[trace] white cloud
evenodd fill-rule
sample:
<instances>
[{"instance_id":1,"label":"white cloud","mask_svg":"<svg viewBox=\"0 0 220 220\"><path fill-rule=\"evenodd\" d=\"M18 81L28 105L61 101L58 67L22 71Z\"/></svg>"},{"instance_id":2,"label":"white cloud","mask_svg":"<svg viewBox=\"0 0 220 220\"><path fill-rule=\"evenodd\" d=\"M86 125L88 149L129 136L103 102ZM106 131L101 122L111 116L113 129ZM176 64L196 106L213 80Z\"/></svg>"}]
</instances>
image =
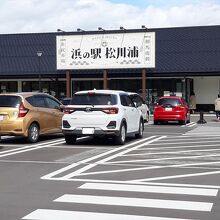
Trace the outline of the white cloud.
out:
<instances>
[{"instance_id":1,"label":"white cloud","mask_svg":"<svg viewBox=\"0 0 220 220\"><path fill-rule=\"evenodd\" d=\"M140 28L143 24L151 28L181 26L210 25L218 25L220 20L220 4L208 0L201 3L198 1L194 1L194 4L189 2L184 5L180 5L163 7L149 5L144 8L132 5L126 4L113 3L108 0L43 0L2 0L0 10L0 19L1 23L0 28L0 33L5 33L48 32L55 31L59 28L68 31L75 31L78 27L87 30L96 30L100 26L106 29L117 29L121 26L128 28Z\"/></svg>"}]
</instances>

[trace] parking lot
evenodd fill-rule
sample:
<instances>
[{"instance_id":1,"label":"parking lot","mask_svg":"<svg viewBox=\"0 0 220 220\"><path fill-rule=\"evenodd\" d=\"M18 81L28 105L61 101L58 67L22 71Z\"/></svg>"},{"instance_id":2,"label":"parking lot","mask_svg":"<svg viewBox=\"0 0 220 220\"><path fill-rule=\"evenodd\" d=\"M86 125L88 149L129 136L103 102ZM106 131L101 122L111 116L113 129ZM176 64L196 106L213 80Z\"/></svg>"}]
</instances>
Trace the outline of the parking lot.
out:
<instances>
[{"instance_id":1,"label":"parking lot","mask_svg":"<svg viewBox=\"0 0 220 220\"><path fill-rule=\"evenodd\" d=\"M51 220L66 219L146 219L160 220L187 219L219 219L219 203L218 190L220 186L220 152L219 148L220 142L220 125L213 117L205 116L208 123L199 126L196 122L199 116L194 116L190 124L184 125L174 124L153 125L152 121L145 125L144 137L140 139L129 138L125 145L115 145L111 139L94 139L85 137L78 139L76 145L66 145L62 135L40 137L40 142L35 144L28 144L20 138L3 138L0 145L0 169L1 173L0 188L0 208L1 218L9 220L20 219Z\"/></svg>"}]
</instances>

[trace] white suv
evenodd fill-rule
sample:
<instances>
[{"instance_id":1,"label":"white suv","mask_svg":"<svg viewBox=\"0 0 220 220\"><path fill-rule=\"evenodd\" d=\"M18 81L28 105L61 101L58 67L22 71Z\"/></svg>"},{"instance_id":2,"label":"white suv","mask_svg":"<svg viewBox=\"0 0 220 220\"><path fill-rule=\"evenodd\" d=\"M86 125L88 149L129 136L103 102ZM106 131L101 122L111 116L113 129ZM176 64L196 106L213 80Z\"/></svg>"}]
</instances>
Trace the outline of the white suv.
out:
<instances>
[{"instance_id":1,"label":"white suv","mask_svg":"<svg viewBox=\"0 0 220 220\"><path fill-rule=\"evenodd\" d=\"M82 136L107 136L114 137L117 144L124 144L126 139L127 134L134 134L136 138L142 138L143 134L144 126L144 120L140 110L137 108L127 93L123 91L105 90L90 90L88 91L83 91L75 93L69 105L65 106L64 111L64 115L62 119L62 130L67 144L73 144L76 142L76 138Z\"/></svg>"}]
</instances>

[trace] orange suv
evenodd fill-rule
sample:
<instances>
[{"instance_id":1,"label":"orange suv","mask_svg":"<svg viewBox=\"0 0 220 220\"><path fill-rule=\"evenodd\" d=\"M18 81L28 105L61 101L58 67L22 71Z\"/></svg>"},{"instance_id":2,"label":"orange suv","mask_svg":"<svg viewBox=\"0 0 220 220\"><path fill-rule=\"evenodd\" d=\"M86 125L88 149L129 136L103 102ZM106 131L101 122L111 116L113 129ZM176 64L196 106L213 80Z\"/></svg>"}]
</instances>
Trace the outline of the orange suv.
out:
<instances>
[{"instance_id":1,"label":"orange suv","mask_svg":"<svg viewBox=\"0 0 220 220\"><path fill-rule=\"evenodd\" d=\"M0 136L6 135L13 136L22 136L26 137L29 142L34 143L38 141L39 135L44 134L56 133L61 132L61 125L63 113L60 107L61 103L56 99L52 96L45 93L27 92L17 93L0 94Z\"/></svg>"}]
</instances>

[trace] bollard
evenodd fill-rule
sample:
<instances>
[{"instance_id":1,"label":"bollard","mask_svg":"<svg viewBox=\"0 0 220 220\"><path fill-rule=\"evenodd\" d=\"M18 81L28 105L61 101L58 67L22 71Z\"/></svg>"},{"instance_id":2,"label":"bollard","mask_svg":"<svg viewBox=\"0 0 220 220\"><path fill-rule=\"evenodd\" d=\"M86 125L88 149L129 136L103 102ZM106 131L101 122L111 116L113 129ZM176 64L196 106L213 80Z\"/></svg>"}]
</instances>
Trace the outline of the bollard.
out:
<instances>
[{"instance_id":1,"label":"bollard","mask_svg":"<svg viewBox=\"0 0 220 220\"><path fill-rule=\"evenodd\" d=\"M207 123L204 118L204 112L202 111L200 111L200 117L199 121L197 121L198 124L202 124Z\"/></svg>"}]
</instances>

